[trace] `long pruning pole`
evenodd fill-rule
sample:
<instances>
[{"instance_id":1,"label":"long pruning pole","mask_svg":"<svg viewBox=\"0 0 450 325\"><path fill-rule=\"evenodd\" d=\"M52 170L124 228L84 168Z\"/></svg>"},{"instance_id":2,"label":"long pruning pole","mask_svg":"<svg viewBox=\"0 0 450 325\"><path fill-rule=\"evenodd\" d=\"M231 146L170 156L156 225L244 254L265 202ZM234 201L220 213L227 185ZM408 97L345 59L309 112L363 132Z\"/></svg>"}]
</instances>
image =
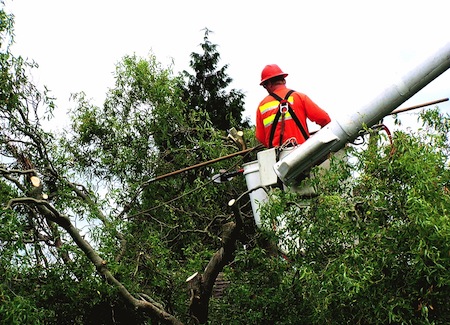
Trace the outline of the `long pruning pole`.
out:
<instances>
[{"instance_id":1,"label":"long pruning pole","mask_svg":"<svg viewBox=\"0 0 450 325\"><path fill-rule=\"evenodd\" d=\"M263 146L259 145L258 146L240 151L224 156L211 160L194 165L175 171L162 175L158 176L147 181L147 184L156 181L158 181L167 177L176 175L186 171L194 169L208 165L214 163L231 158L237 156L241 155L245 155L249 153L258 149L263 148L261 147Z\"/></svg>"},{"instance_id":2,"label":"long pruning pole","mask_svg":"<svg viewBox=\"0 0 450 325\"><path fill-rule=\"evenodd\" d=\"M398 109L391 112L389 115L392 115L408 111L415 109L432 105L447 101L450 99L448 98L445 98L441 99L413 106L405 108Z\"/></svg>"},{"instance_id":3,"label":"long pruning pole","mask_svg":"<svg viewBox=\"0 0 450 325\"><path fill-rule=\"evenodd\" d=\"M262 148L262 145L258 145L258 146L240 151L224 156L211 160L207 161L194 165L175 171L162 175L153 178L147 181L144 185L147 185L153 182L161 180L168 177L172 176L191 170L211 164L224 160L237 156L241 155L245 155L251 152ZM448 98L441 99L413 106L392 111L389 115L393 115L396 114L401 113L415 109L428 106L447 101L450 99ZM316 132L311 132L312 134Z\"/></svg>"}]
</instances>

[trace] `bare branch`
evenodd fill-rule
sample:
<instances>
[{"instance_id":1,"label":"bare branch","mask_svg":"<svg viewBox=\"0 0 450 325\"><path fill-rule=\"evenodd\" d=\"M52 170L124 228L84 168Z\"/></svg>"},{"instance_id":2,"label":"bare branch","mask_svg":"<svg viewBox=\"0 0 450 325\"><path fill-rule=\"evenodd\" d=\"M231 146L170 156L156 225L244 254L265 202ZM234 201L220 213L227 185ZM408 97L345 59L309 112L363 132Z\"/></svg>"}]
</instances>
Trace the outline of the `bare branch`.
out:
<instances>
[{"instance_id":1,"label":"bare branch","mask_svg":"<svg viewBox=\"0 0 450 325\"><path fill-rule=\"evenodd\" d=\"M4 175L15 174L29 174L36 175L37 173L35 169L21 170L15 169L9 170L2 168L0 168L0 173Z\"/></svg>"},{"instance_id":2,"label":"bare branch","mask_svg":"<svg viewBox=\"0 0 450 325\"><path fill-rule=\"evenodd\" d=\"M196 323L203 324L207 322L208 318L209 301L211 297L214 284L219 274L228 263L232 261L236 246L236 242L243 226L242 219L239 208L238 200L232 200L228 203L234 214L236 221L227 223L223 226L221 237L222 239L222 246L212 257L205 269L203 274L199 273L192 277L189 282L191 294L190 313L192 318Z\"/></svg>"},{"instance_id":3,"label":"bare branch","mask_svg":"<svg viewBox=\"0 0 450 325\"><path fill-rule=\"evenodd\" d=\"M11 175L3 174L4 178L15 184L20 190L24 192L26 191L26 187L22 185L22 183L17 179L10 176Z\"/></svg>"},{"instance_id":4,"label":"bare branch","mask_svg":"<svg viewBox=\"0 0 450 325\"><path fill-rule=\"evenodd\" d=\"M16 205L23 204L25 205L30 204L41 205L48 209L53 214L52 219L63 216L48 202L44 200L41 200L29 197L24 197L22 198L18 198L10 199L10 200L5 208L9 209Z\"/></svg>"}]
</instances>

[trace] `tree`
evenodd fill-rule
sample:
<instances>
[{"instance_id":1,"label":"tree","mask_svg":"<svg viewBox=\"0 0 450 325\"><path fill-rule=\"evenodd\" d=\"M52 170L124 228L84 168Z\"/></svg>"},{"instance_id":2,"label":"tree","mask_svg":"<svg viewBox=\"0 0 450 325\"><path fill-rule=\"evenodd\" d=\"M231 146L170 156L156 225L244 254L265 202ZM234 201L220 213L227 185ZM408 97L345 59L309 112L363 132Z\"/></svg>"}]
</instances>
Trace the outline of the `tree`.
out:
<instances>
[{"instance_id":1,"label":"tree","mask_svg":"<svg viewBox=\"0 0 450 325\"><path fill-rule=\"evenodd\" d=\"M190 67L195 71L193 75L186 71L183 71L182 76L186 79L183 98L186 100L188 110L197 110L207 112L213 126L220 130L226 131L232 127L241 128L249 128L249 120L242 120L242 114L244 110L244 99L245 95L240 91L235 89L227 90L233 79L227 75L228 64L219 69L218 64L221 56L217 50L217 45L212 43L209 39L210 30L205 27L204 42L200 45L204 53L191 53Z\"/></svg>"},{"instance_id":2,"label":"tree","mask_svg":"<svg viewBox=\"0 0 450 325\"><path fill-rule=\"evenodd\" d=\"M104 304L108 303L110 319L121 318L135 320L144 319L134 309L147 310L154 318L171 324L181 323L160 305L149 298L136 298L117 278L114 271L114 258L119 259L127 239L120 232L118 222L113 218L115 210L110 210L106 201L102 202L89 181L85 185L72 181L78 177L84 180L89 174L77 172L78 165L67 160L71 148L57 147L55 135L43 131L41 125L42 117L39 112L42 107L48 111L43 117L48 118L53 106L52 100L33 85L27 77L27 69L36 66L13 56L9 45L13 42L12 17L1 10L1 40L9 42L2 48L1 59L1 154L2 158L1 173L2 212L1 243L2 258L1 262L2 284L0 288L2 300L1 319L11 324L28 323L95 323L105 315ZM101 222L101 226L92 224L90 229L93 233L84 233L74 224L85 220ZM115 288L114 294L103 280L95 275L98 274ZM112 246L103 246L108 239ZM118 242L120 250L112 248ZM106 264L111 257L111 266ZM105 177L105 182L112 178Z\"/></svg>"}]
</instances>

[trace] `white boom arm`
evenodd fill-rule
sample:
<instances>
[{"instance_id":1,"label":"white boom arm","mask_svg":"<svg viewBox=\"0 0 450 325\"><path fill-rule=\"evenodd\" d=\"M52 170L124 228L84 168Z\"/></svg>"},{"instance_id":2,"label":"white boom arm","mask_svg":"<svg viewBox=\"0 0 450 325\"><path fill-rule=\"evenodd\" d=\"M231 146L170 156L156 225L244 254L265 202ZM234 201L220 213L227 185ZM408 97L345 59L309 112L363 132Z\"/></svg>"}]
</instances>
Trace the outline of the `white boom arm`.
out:
<instances>
[{"instance_id":1,"label":"white boom arm","mask_svg":"<svg viewBox=\"0 0 450 325\"><path fill-rule=\"evenodd\" d=\"M389 87L373 100L363 107L357 112L331 122L319 131L291 153L279 161L274 166L275 172L282 181L288 185L293 184L297 178L311 168L324 160L330 152L336 152L343 147L350 141L354 140L365 126L370 127L374 125L411 97L428 84L450 68L450 43L448 43L433 55L398 81Z\"/></svg>"}]
</instances>

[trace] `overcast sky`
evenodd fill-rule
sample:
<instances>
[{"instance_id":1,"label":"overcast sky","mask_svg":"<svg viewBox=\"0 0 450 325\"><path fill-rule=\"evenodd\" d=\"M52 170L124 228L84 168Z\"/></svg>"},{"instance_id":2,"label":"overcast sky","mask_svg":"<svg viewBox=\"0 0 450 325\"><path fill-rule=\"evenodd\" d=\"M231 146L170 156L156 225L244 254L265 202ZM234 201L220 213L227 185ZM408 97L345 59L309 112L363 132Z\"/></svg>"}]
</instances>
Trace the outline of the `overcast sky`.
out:
<instances>
[{"instance_id":1,"label":"overcast sky","mask_svg":"<svg viewBox=\"0 0 450 325\"><path fill-rule=\"evenodd\" d=\"M102 104L108 89L114 86L112 74L118 61L125 55L134 53L145 58L151 50L165 67L174 59L174 71L189 70L190 53L200 51L205 27L213 31L209 40L217 45L221 58L220 66L229 64L228 74L233 79L232 88L239 89L246 95L245 113L253 122L257 105L266 93L259 85L261 70L267 64L277 63L288 74L287 86L307 94L335 119L344 112L356 111L410 70L450 41L449 24L450 0L434 0L323 1L299 0L286 1L204 0L127 1L105 0L5 0L6 11L15 14L16 43L13 48L14 53L34 60L41 66L34 73L35 81L48 87L57 99L59 117L64 116L68 108L74 106L68 100L71 93L83 91L98 105ZM447 71L400 107L405 107L444 98L450 97L450 71ZM450 102L438 105L445 111L450 111Z\"/></svg>"}]
</instances>

